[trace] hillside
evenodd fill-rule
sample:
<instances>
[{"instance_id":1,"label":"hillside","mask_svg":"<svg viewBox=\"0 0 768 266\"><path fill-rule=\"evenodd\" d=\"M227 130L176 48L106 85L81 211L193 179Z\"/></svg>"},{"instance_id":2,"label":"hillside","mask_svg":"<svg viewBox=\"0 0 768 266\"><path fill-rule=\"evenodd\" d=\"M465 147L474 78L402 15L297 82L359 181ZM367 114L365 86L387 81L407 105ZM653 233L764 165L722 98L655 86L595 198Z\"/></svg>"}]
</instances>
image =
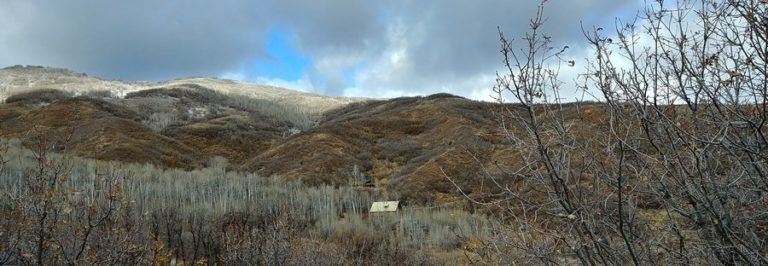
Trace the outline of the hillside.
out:
<instances>
[{"instance_id":1,"label":"hillside","mask_svg":"<svg viewBox=\"0 0 768 266\"><path fill-rule=\"evenodd\" d=\"M447 174L463 182L471 182L480 178L481 166L498 156L492 155L505 147L502 137L496 129L495 117L490 111L489 104L444 94L425 97L412 97L355 104L328 112L318 126L306 132L293 136L277 146L255 157L246 164L247 169L268 175L279 174L289 178L300 178L308 182L345 183L352 177L355 166L361 171L378 179L385 188L395 191L406 198L424 201L438 200L442 195L454 193L455 189L444 176L441 168ZM474 155L480 161L475 163Z\"/></svg>"},{"instance_id":2,"label":"hillside","mask_svg":"<svg viewBox=\"0 0 768 266\"><path fill-rule=\"evenodd\" d=\"M273 93L267 90L254 90L255 98L241 96L223 85L235 82L207 79L179 80L154 84L152 88L142 89L147 84L106 81L67 71L26 67L3 69L0 73L1 80L9 80L8 73L22 73L34 80L46 80L46 85L27 87L9 96L0 108L0 138L21 138L28 144L33 142L34 132L68 139L66 152L89 158L145 163L168 167L194 169L206 166L216 158L224 158L232 168L293 180L299 179L308 184L359 184L361 176L371 175L383 190L409 200L439 204L455 200L456 188L444 177L449 176L473 193L472 189L482 185L484 170L503 178L501 167L514 161L509 158L514 153L499 130L494 110L498 110L498 105L470 100L448 94L369 101L312 95L303 98L293 96L305 94L284 90ZM112 90L99 84L122 84L128 86L125 90ZM312 105L318 99L337 99L322 105ZM80 90L75 87L86 84L93 86L86 90ZM40 73L58 76L53 79L44 79ZM308 104L310 108L296 107L297 103ZM343 106L341 102L355 102Z\"/></svg>"},{"instance_id":3,"label":"hillside","mask_svg":"<svg viewBox=\"0 0 768 266\"><path fill-rule=\"evenodd\" d=\"M0 134L4 138L20 138L31 144L39 138L45 138L65 145L66 151L76 155L106 160L114 160L132 162L145 162L180 168L195 168L203 165L198 152L178 141L155 133L141 124L137 114L123 107L96 100L84 98L66 98L38 107L22 103L12 103L3 105L0 109Z\"/></svg>"},{"instance_id":4,"label":"hillside","mask_svg":"<svg viewBox=\"0 0 768 266\"><path fill-rule=\"evenodd\" d=\"M116 96L123 97L129 93L154 88L173 87L185 84L193 84L205 87L224 94L240 96L264 100L284 105L288 105L296 108L300 107L306 110L318 113L349 103L364 100L356 98L333 97L290 90L266 85L254 84L222 79L198 77L181 78L169 81L151 82L143 81L137 82L103 79L65 69L36 66L13 66L0 69L0 102L12 95L30 90L49 89L55 89L72 93L77 95L92 91L108 91Z\"/></svg>"}]
</instances>

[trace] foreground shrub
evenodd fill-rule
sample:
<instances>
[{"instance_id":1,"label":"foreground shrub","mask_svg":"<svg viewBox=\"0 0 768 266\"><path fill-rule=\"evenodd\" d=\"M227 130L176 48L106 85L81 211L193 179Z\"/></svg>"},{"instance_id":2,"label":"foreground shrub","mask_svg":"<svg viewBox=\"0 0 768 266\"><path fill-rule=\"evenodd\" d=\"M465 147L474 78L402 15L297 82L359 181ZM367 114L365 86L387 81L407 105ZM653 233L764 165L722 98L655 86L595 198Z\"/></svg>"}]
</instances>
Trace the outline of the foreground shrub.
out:
<instances>
[{"instance_id":1,"label":"foreground shrub","mask_svg":"<svg viewBox=\"0 0 768 266\"><path fill-rule=\"evenodd\" d=\"M715 1L650 1L637 23L619 24L612 34L598 28L583 31L594 55L584 63L580 92L601 101L595 104L563 103L559 67L573 67L578 63L563 58L565 49L552 48L551 38L541 32L544 21L543 5L531 23L531 30L522 40L523 50L502 34L500 39L506 72L498 75L495 91L499 102L516 102L498 110L499 119L519 161L504 170L521 178L514 186L501 183L493 176L488 177L502 192L489 200L475 201L480 205L493 207L510 222L497 231L496 252L488 252L489 258L499 258L506 262L634 265L657 264L768 265L768 217L766 196L768 191L768 142L765 127L768 116L768 65L766 16L768 8L764 1L752 0Z\"/></svg>"}]
</instances>

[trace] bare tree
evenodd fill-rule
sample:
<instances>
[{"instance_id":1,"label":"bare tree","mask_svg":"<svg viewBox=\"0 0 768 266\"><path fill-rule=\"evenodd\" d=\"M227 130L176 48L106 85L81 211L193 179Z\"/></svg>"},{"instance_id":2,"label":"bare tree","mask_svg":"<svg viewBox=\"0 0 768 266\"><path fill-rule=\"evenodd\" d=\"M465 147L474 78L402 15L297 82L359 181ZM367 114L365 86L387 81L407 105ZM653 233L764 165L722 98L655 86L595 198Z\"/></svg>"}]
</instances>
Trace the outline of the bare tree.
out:
<instances>
[{"instance_id":1,"label":"bare tree","mask_svg":"<svg viewBox=\"0 0 768 266\"><path fill-rule=\"evenodd\" d=\"M91 176L72 176L72 165L68 157L54 154L54 150L62 149L70 139L71 131L53 132L35 130L28 136L35 164L22 174L23 178L15 190L3 194L5 204L2 215L3 220L0 224L0 240L5 243L1 246L0 264L33 264L38 265L61 264L75 265L86 264L133 264L138 262L141 257L141 248L135 245L135 233L126 217L130 214L129 201L123 194L121 185L128 173L110 166L105 169L96 168Z\"/></svg>"},{"instance_id":2,"label":"bare tree","mask_svg":"<svg viewBox=\"0 0 768 266\"><path fill-rule=\"evenodd\" d=\"M557 78L561 67L573 67L577 62L562 58L565 50L552 47L551 38L541 33L544 5L540 6L520 47L499 31L505 72L499 73L494 91L502 107L498 114L500 124L510 143L518 148L517 160L507 172L518 177L514 183L502 183L499 179L488 175L503 192L490 200L471 199L477 203L493 207L508 222L496 241L488 244L495 253L487 260L526 259L545 263L620 264L767 264L768 204L768 140L765 135L768 118L768 3L762 0L698 1L680 0L671 4L660 0L647 4L641 16L627 24L617 20L615 31L610 33L599 27L583 30L594 56L579 64L585 67L578 81L578 89L599 103L564 103L560 97L562 82Z\"/></svg>"}]
</instances>

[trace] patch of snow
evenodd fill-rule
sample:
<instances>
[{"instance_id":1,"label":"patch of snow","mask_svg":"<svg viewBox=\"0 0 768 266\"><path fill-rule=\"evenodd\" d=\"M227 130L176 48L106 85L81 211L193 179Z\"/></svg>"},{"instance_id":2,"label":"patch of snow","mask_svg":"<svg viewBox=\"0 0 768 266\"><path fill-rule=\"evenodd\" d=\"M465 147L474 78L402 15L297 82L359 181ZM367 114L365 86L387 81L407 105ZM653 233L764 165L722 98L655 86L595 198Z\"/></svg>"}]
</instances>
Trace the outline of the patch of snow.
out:
<instances>
[{"instance_id":1,"label":"patch of snow","mask_svg":"<svg viewBox=\"0 0 768 266\"><path fill-rule=\"evenodd\" d=\"M56 89L73 93L79 95L88 91L101 90L107 90L113 93L116 97L123 98L129 93L148 89L177 86L185 84L193 84L209 88L222 93L271 101L280 104L284 104L299 107L310 113L318 113L350 103L368 100L364 98L338 97L327 96L311 93L298 91L267 85L248 83L231 80L199 77L183 78L168 81L156 82L148 82L144 81L130 82L97 78L64 69L54 68L18 66L0 69L0 101L4 101L7 97L21 92L40 89Z\"/></svg>"}]
</instances>

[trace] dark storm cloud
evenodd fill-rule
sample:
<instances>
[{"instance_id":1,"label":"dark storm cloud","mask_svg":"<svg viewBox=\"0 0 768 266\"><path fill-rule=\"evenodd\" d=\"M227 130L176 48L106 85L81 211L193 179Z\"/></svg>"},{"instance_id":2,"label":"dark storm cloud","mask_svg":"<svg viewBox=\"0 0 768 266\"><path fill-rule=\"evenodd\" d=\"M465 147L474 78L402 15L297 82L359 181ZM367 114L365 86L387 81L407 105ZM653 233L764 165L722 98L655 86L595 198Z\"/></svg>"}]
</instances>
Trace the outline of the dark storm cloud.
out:
<instances>
[{"instance_id":1,"label":"dark storm cloud","mask_svg":"<svg viewBox=\"0 0 768 266\"><path fill-rule=\"evenodd\" d=\"M454 88L456 93L467 95L464 90L476 89L471 87L453 85L479 75L492 74L500 65L500 59L497 26L509 37L520 38L528 29L530 20L537 10L538 1L509 1L497 0L469 1L453 0L432 4L426 1L405 1L394 6L389 6L407 28L403 34L405 55L412 64L409 70L413 74L406 78L391 81L392 86L421 93L434 92L442 87ZM587 0L548 1L545 11L546 23L543 31L560 45L569 45L574 48L583 47L584 42L580 28L581 22L588 28L594 25L608 27L613 25L615 17L631 14L636 5L637 1ZM379 84L390 82L385 80L375 80Z\"/></svg>"},{"instance_id":2,"label":"dark storm cloud","mask_svg":"<svg viewBox=\"0 0 768 266\"><path fill-rule=\"evenodd\" d=\"M498 0L465 1L461 0L427 1L406 0L376 1L331 0L327 1L251 1L239 0L221 1L183 0L149 1L98 1L94 0L44 1L0 0L0 65L21 64L36 64L60 66L107 77L127 79L165 79L179 76L198 75L218 76L225 73L257 80L260 74L247 72L248 65L267 56L264 52L268 30L278 28L291 31L295 48L311 62L301 84L311 84L308 89L335 95L388 96L403 94L419 94L446 91L467 96L476 95L479 89L486 88L499 64L497 25L508 35L518 36L525 32L529 20L535 13L539 1L529 0L510 1ZM639 1L585 0L550 0L547 4L547 25L545 29L558 43L578 47L582 40L579 24L611 26L615 17L630 14Z\"/></svg>"},{"instance_id":3,"label":"dark storm cloud","mask_svg":"<svg viewBox=\"0 0 768 266\"><path fill-rule=\"evenodd\" d=\"M0 64L35 64L67 67L93 74L122 79L165 79L183 75L215 75L238 64L247 58L261 56L267 23L254 12L259 7L248 1L153 1L149 0L133 1L107 1L85 0L61 1L20 1L11 0L0 2Z\"/></svg>"},{"instance_id":4,"label":"dark storm cloud","mask_svg":"<svg viewBox=\"0 0 768 266\"><path fill-rule=\"evenodd\" d=\"M364 1L335 0L323 1L289 0L284 0L264 5L271 9L268 15L272 22L285 24L289 26L295 31L300 48L310 53L325 52L332 50L346 50L363 49L367 41L377 38L383 28L381 24L376 21L378 14L374 4Z\"/></svg>"},{"instance_id":5,"label":"dark storm cloud","mask_svg":"<svg viewBox=\"0 0 768 266\"><path fill-rule=\"evenodd\" d=\"M418 65L419 76L427 75L434 70L446 75L463 75L496 69L494 63L500 62L497 26L510 37L517 38L526 31L530 20L536 13L536 1L456 1L446 1L440 5L426 5L424 1L417 1L412 5L403 9L409 13L403 17L411 24L419 22L430 27L418 36L424 40L413 47L414 60ZM580 20L584 20L587 25L594 23L604 23L603 19L595 19L593 12L608 14L623 6L622 1L580 1L549 1L546 12L547 22L544 32L562 43L579 42L581 35L579 28Z\"/></svg>"},{"instance_id":6,"label":"dark storm cloud","mask_svg":"<svg viewBox=\"0 0 768 266\"><path fill-rule=\"evenodd\" d=\"M307 73L317 91L338 95L350 93L350 87L358 87L354 94L365 95L378 94L383 95L392 90L419 94L450 90L454 93L470 95L469 91L482 87L488 87L486 83L468 86L469 80L478 80L480 75L492 75L500 64L497 26L508 35L518 37L527 30L530 18L534 17L539 1L519 1L497 0L468 1L460 0L428 1L399 0L385 1L299 1L293 0L276 3L277 17L297 30L297 45L311 56L317 64ZM547 2L545 14L547 23L544 29L559 44L578 48L584 43L580 27L581 22L587 27L595 26L612 27L615 17L632 15L639 1L587 0L560 0ZM351 84L347 81L350 70L359 72L355 84Z\"/></svg>"}]
</instances>

